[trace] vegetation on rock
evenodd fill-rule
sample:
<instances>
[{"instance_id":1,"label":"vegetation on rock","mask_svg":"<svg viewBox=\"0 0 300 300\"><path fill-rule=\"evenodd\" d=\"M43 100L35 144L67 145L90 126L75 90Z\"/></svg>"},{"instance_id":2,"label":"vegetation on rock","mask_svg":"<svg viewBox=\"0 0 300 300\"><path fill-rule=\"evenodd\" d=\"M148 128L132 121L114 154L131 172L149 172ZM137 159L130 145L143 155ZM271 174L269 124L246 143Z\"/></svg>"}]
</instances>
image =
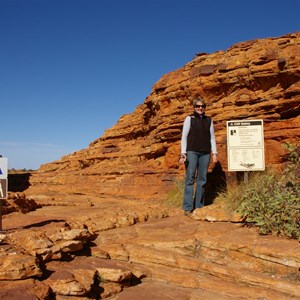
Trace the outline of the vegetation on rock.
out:
<instances>
[{"instance_id":1,"label":"vegetation on rock","mask_svg":"<svg viewBox=\"0 0 300 300\"><path fill-rule=\"evenodd\" d=\"M289 143L284 144L288 151L286 166L280 172L276 172L272 169L261 172L252 172L248 182L236 182L228 184L226 190L220 192L214 202L224 202L226 208L230 214L237 212L241 214L246 224L257 226L260 234L271 234L282 235L289 238L300 239L300 157L300 147ZM173 206L180 207L183 199L184 179L176 180L175 188L170 191L167 202Z\"/></svg>"},{"instance_id":2,"label":"vegetation on rock","mask_svg":"<svg viewBox=\"0 0 300 300\"><path fill-rule=\"evenodd\" d=\"M299 168L300 158L300 147L287 143L283 145L288 149L289 153L287 159L287 164L281 172L276 172L273 170L268 170L264 172L251 174L250 178L248 183L244 183L234 184L228 187L227 190L219 194L216 201L225 201L227 207L231 212L236 211L240 213L244 218L246 223L250 225L252 224L258 227L260 234L273 234L282 235L291 238L300 239L300 203L299 199L300 191Z\"/></svg>"}]
</instances>

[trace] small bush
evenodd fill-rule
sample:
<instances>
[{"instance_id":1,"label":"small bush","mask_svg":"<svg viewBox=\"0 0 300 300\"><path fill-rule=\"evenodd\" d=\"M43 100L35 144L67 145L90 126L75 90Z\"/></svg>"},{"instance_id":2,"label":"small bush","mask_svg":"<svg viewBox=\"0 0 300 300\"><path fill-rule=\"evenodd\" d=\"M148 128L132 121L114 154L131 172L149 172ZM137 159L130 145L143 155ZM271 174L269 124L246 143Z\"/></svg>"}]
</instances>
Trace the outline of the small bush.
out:
<instances>
[{"instance_id":1,"label":"small bush","mask_svg":"<svg viewBox=\"0 0 300 300\"><path fill-rule=\"evenodd\" d=\"M300 218L299 214L300 210L299 194L300 190L299 186L300 185L290 181L286 182L281 175L277 175L271 172L266 173L256 177L251 182L244 190L244 194L241 198L241 202L238 207L237 211L241 213L247 223L253 223L259 227L259 232L262 234L271 234L269 233L281 234L288 237L299 239L300 237Z\"/></svg>"},{"instance_id":2,"label":"small bush","mask_svg":"<svg viewBox=\"0 0 300 300\"><path fill-rule=\"evenodd\" d=\"M287 158L288 162L285 168L279 173L271 170L261 173L253 173L248 183L236 184L227 188L227 191L219 194L217 201L225 201L226 205L230 211L238 211L244 218L246 223L258 226L260 234L272 234L283 235L290 238L300 239L300 203L299 198L300 192L299 171L300 155L299 147L289 144L284 144L290 153Z\"/></svg>"},{"instance_id":3,"label":"small bush","mask_svg":"<svg viewBox=\"0 0 300 300\"><path fill-rule=\"evenodd\" d=\"M227 186L227 190L219 193L214 202L224 202L228 213L239 212L243 217L246 223L250 225L256 225L259 229L260 234L273 234L282 235L291 238L300 239L300 158L300 147L287 143L283 145L288 149L287 163L284 169L280 173L269 170L262 172L255 172L251 174L250 179L248 183L234 183ZM184 178L177 180L174 188L169 192L167 203L174 207L181 208L184 190Z\"/></svg>"}]
</instances>

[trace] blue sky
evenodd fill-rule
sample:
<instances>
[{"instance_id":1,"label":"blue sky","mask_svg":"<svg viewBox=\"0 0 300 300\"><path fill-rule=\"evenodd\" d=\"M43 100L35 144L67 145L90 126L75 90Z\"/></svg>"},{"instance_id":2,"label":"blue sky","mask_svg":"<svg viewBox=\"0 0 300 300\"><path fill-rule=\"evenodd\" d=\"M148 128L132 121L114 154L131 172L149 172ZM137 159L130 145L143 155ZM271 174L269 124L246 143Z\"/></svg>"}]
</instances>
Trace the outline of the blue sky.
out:
<instances>
[{"instance_id":1,"label":"blue sky","mask_svg":"<svg viewBox=\"0 0 300 300\"><path fill-rule=\"evenodd\" d=\"M165 74L183 66L194 58L196 53L202 52L211 53L220 50L225 50L235 43L257 38L276 37L300 30L300 0L216 0L212 1L190 0L31 0L0 0L0 101L1 105L0 154L8 158L8 167L16 169L38 169L40 165L59 159L63 156L88 147L89 143L102 136L104 130L113 126L122 115L133 112L136 106L142 103L149 94L153 85Z\"/></svg>"}]
</instances>

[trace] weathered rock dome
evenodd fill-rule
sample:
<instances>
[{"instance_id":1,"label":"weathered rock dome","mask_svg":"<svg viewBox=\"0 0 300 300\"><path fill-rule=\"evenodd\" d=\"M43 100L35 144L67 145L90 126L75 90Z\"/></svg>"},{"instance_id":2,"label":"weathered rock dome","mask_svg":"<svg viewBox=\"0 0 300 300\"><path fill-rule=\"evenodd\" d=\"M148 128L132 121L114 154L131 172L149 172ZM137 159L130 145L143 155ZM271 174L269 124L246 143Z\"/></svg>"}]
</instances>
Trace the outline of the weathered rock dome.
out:
<instances>
[{"instance_id":1,"label":"weathered rock dome","mask_svg":"<svg viewBox=\"0 0 300 300\"><path fill-rule=\"evenodd\" d=\"M151 198L164 196L173 185L176 178L184 173L183 169L178 167L178 162L182 124L186 115L192 112L191 101L199 95L208 102L207 114L213 118L215 129L221 171L227 173L227 153L226 121L237 119L260 119L264 120L265 156L266 166L280 166L283 162L284 149L282 143L299 141L300 133L300 119L299 115L300 97L300 31L280 37L252 40L236 44L228 49L210 54L200 53L183 67L165 75L155 83L149 96L131 114L123 115L113 127L105 131L104 135L90 143L89 147L75 152L56 161L45 164L30 178L30 186L26 193L31 194L50 192L82 193L116 197Z\"/></svg>"}]
</instances>

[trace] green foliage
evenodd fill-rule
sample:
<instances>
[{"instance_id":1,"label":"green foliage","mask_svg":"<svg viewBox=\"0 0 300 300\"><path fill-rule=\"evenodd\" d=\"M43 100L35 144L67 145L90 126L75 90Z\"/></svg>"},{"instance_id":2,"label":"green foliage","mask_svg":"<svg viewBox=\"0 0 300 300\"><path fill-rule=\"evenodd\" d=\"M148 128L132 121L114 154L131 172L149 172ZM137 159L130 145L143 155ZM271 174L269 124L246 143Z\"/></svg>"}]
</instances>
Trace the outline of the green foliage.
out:
<instances>
[{"instance_id":1,"label":"green foliage","mask_svg":"<svg viewBox=\"0 0 300 300\"><path fill-rule=\"evenodd\" d=\"M287 159L288 163L282 172L278 173L271 170L261 173L254 173L251 177L248 183L244 183L237 185L230 186L227 191L219 194L217 201L226 201L227 206L230 211L238 211L244 218L246 223L258 226L260 234L272 234L283 235L290 238L300 239L300 203L299 199L300 191L299 173L300 155L299 147L289 144L283 145L288 149L289 153Z\"/></svg>"},{"instance_id":2,"label":"green foliage","mask_svg":"<svg viewBox=\"0 0 300 300\"><path fill-rule=\"evenodd\" d=\"M262 234L271 234L269 233L281 234L288 237L295 238L300 238L300 210L299 193L300 191L299 184L289 181L289 185L281 175L268 172L261 175L252 180L250 185L245 188L243 196L241 198L241 202L237 210L240 212L245 219L247 223L253 223L259 227L259 232Z\"/></svg>"},{"instance_id":3,"label":"green foliage","mask_svg":"<svg viewBox=\"0 0 300 300\"><path fill-rule=\"evenodd\" d=\"M280 172L275 172L271 170L263 172L255 172L251 175L248 183L233 183L227 186L227 190L220 193L214 202L220 201L225 203L229 214L237 211L242 215L246 223L250 225L256 225L259 229L260 234L273 234L282 235L291 238L300 239L300 151L300 147L287 143L283 146L288 150L288 154L286 158L287 163L284 169ZM181 208L184 189L184 178L176 180L174 189L171 190L168 196L167 202L170 206Z\"/></svg>"}]
</instances>

